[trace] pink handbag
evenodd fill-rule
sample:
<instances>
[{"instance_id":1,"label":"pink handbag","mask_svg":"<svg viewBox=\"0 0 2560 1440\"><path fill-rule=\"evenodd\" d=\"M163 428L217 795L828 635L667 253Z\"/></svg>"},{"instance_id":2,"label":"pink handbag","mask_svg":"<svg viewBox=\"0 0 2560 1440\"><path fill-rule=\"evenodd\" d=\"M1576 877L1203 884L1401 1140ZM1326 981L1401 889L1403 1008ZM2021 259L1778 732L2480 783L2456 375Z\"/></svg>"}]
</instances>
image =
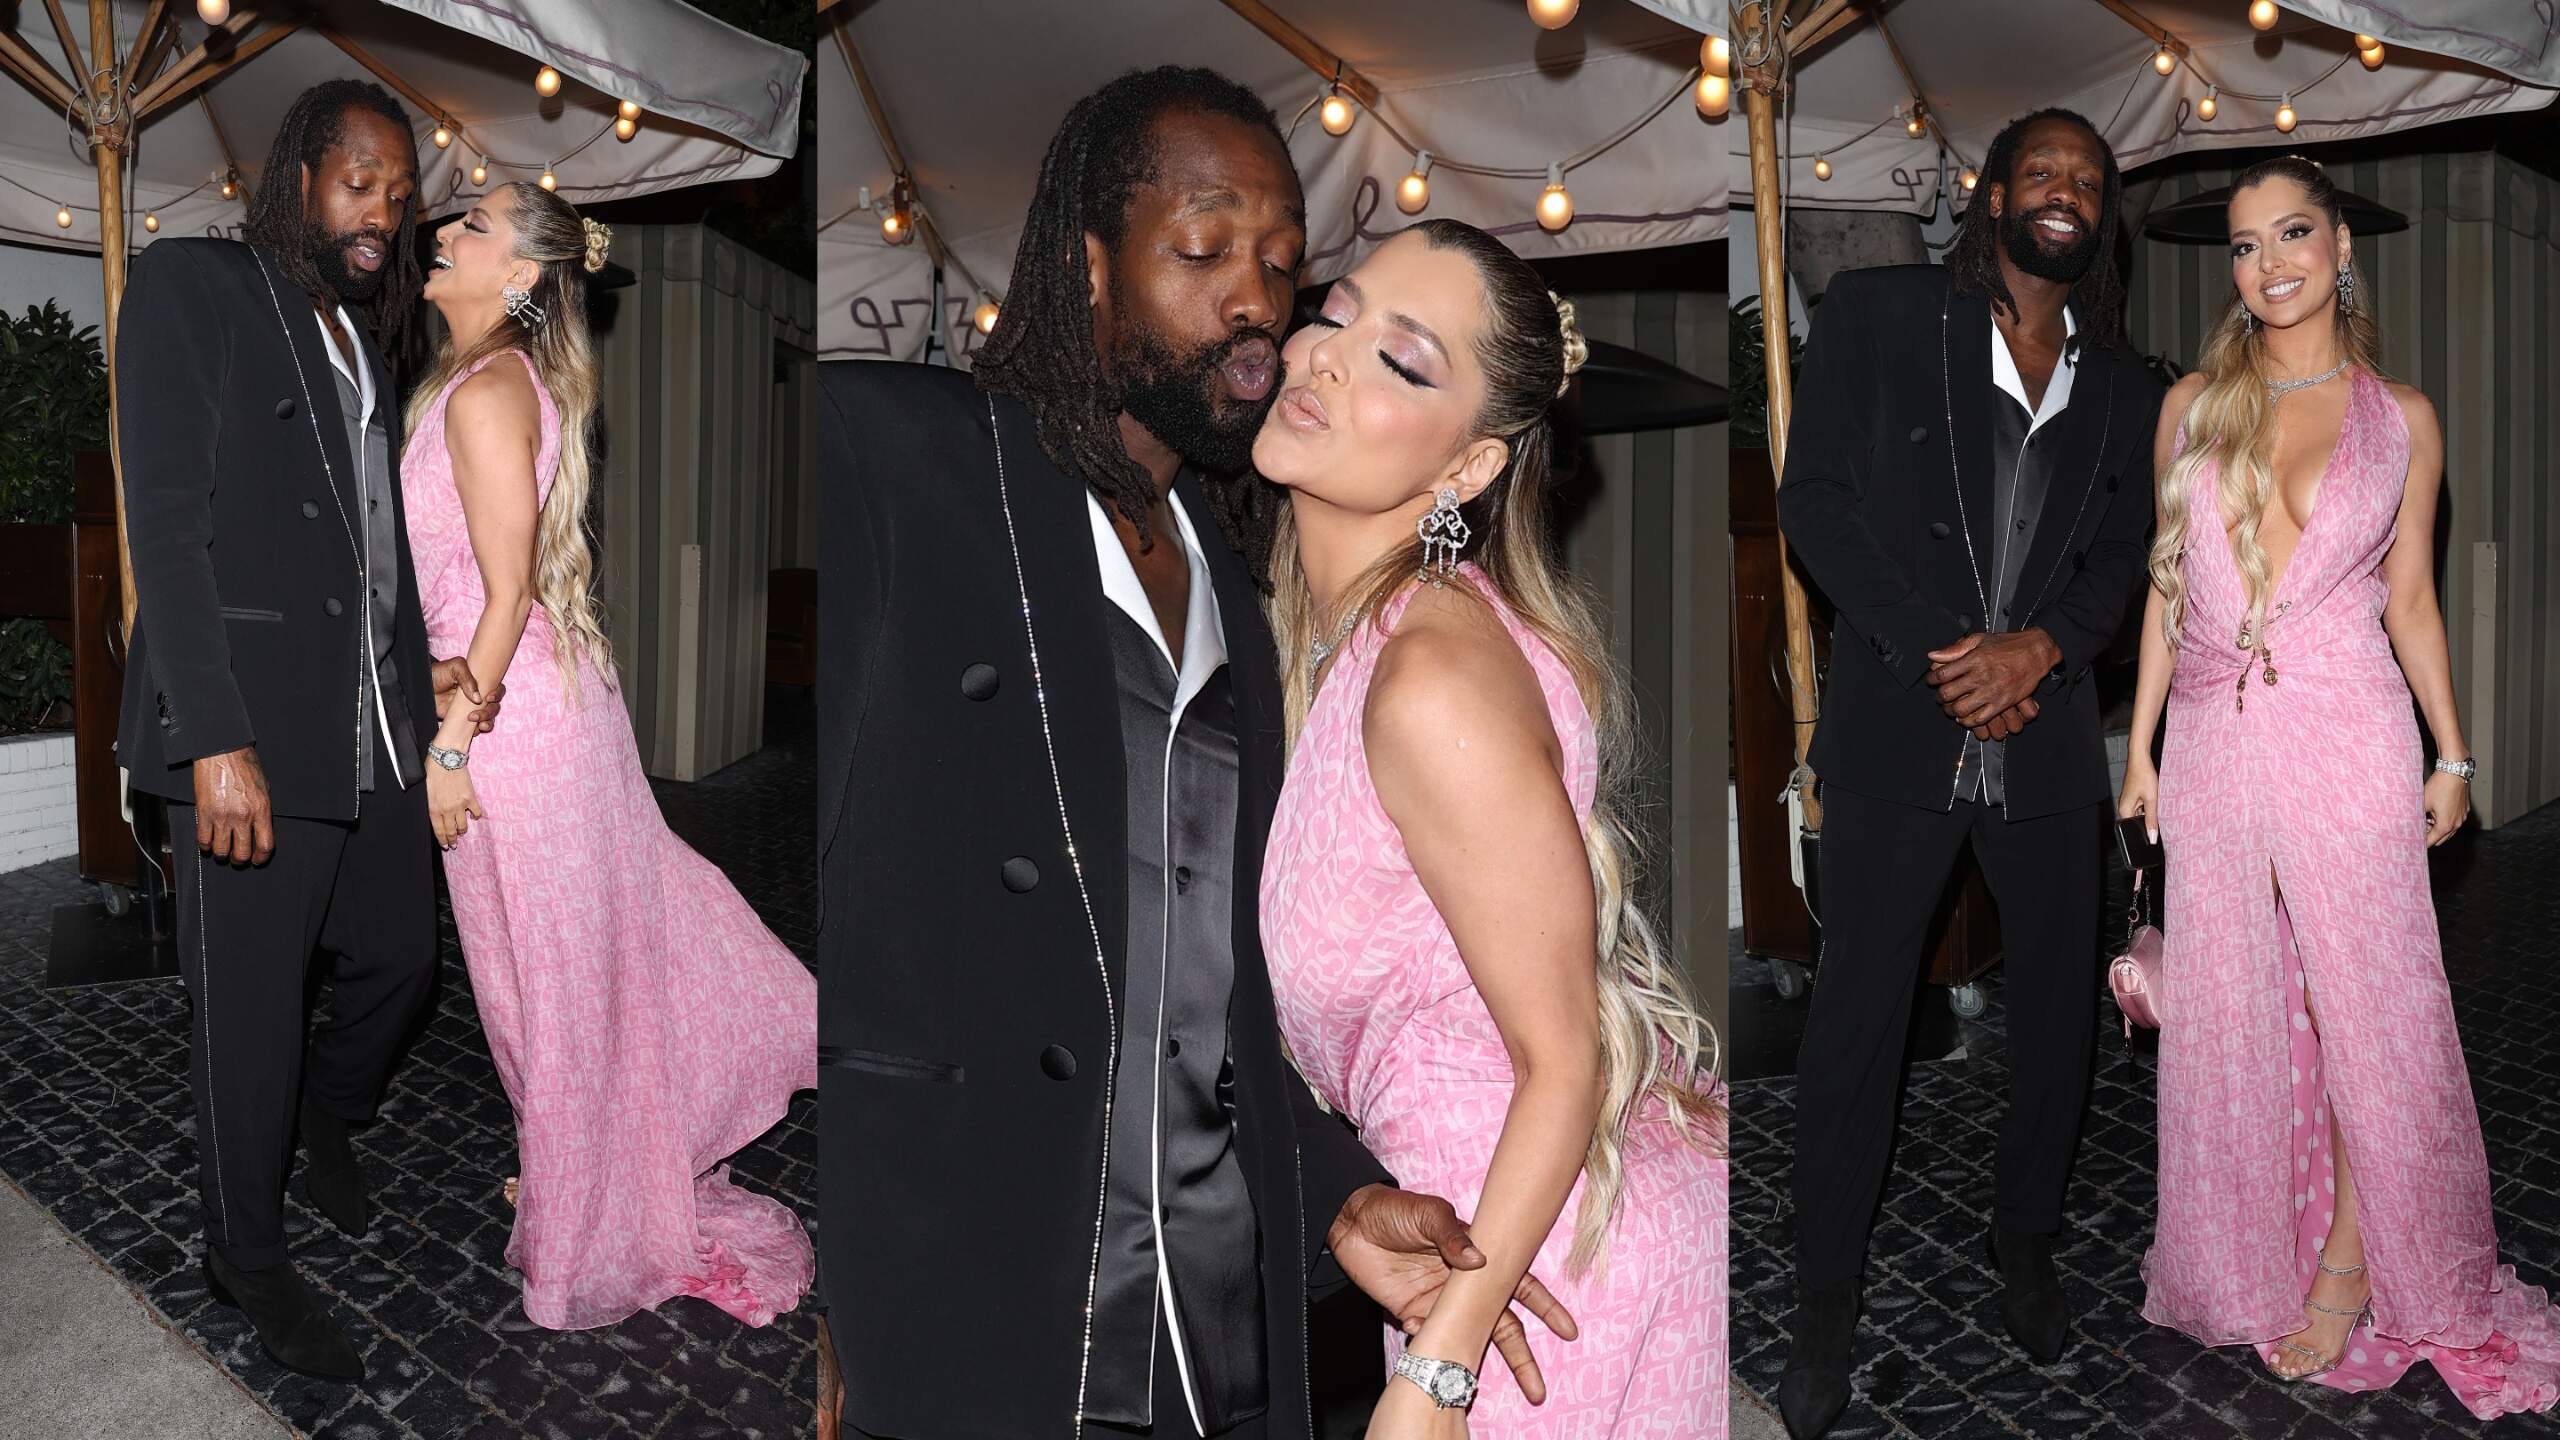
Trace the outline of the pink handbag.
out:
<instances>
[{"instance_id":1,"label":"pink handbag","mask_svg":"<svg viewBox=\"0 0 2560 1440\"><path fill-rule=\"evenodd\" d=\"M2163 1022L2162 987L2163 940L2159 928L2143 921L2141 902L2142 870L2134 871L2132 912L2126 949L2109 964L2109 985L2122 1012L2126 1038L2135 1024L2154 1030Z\"/></svg>"}]
</instances>

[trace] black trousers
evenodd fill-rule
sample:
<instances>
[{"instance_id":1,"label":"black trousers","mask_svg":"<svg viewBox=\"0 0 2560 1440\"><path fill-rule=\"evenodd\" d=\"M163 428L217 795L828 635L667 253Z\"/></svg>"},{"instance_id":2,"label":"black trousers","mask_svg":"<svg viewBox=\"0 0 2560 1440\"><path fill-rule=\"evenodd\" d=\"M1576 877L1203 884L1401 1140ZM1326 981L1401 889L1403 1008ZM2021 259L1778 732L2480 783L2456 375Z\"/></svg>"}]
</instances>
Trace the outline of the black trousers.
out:
<instances>
[{"instance_id":1,"label":"black trousers","mask_svg":"<svg viewBox=\"0 0 2560 1440\"><path fill-rule=\"evenodd\" d=\"M1088 1421L1081 1431L1086 1440L1120 1440L1124 1437L1142 1437L1146 1440L1197 1440L1197 1432L1193 1424L1167 1329L1159 1315L1154 1349L1152 1406L1153 1424L1148 1427L1125 1427ZM1219 1431L1210 1440L1269 1440L1268 1413L1247 1418L1228 1429ZM843 1429L857 1440L897 1440L862 1430L847 1422Z\"/></svg>"},{"instance_id":2,"label":"black trousers","mask_svg":"<svg viewBox=\"0 0 2560 1440\"><path fill-rule=\"evenodd\" d=\"M282 1202L301 1099L353 1123L371 1119L400 1046L431 990L438 944L433 882L433 841L422 783L368 793L355 823L278 817L274 854L264 866L240 866L210 858L194 845L195 806L171 804L180 963L194 1013L189 1077L195 1104L201 1192L207 1238L233 1265L253 1269L285 1261ZM307 1023L309 963L317 948L334 957L330 1019L316 1030Z\"/></svg>"},{"instance_id":3,"label":"black trousers","mask_svg":"<svg viewBox=\"0 0 2560 1440\"><path fill-rule=\"evenodd\" d=\"M1793 1177L1799 1282L1811 1287L1859 1279L1894 1140L1910 1016L1928 930L1963 846L1970 842L1998 906L2005 951L2004 992L2012 1091L1996 1149L1996 1219L2004 1230L2056 1232L2087 1093L2095 1038L2101 804L2013 823L1999 809L1961 800L1944 814L1826 786L1819 862L1824 915L1815 990L1798 1063Z\"/></svg>"}]
</instances>

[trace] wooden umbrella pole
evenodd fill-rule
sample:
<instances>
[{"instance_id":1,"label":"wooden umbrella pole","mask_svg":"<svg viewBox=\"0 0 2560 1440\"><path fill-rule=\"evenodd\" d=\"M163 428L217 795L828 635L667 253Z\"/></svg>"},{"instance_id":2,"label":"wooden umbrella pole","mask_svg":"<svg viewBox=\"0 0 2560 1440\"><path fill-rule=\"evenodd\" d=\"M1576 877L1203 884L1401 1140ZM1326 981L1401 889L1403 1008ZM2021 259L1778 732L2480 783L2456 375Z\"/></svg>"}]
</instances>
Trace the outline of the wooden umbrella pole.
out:
<instances>
[{"instance_id":1,"label":"wooden umbrella pole","mask_svg":"<svg viewBox=\"0 0 2560 1440\"><path fill-rule=\"evenodd\" d=\"M131 566L117 427L118 389L114 364L119 308L126 277L126 213L124 203L124 162L133 117L123 92L125 77L117 64L112 7L104 3L89 4L91 67L81 83L98 186L99 241L104 307L101 335L108 366L110 413L108 448L115 481L114 500L122 638L129 639L135 612L135 592Z\"/></svg>"},{"instance_id":2,"label":"wooden umbrella pole","mask_svg":"<svg viewBox=\"0 0 2560 1440\"><path fill-rule=\"evenodd\" d=\"M1773 92L1781 82L1781 36L1768 28L1744 49L1762 60L1745 68L1745 97L1758 259L1770 450L1773 475L1783 478L1792 398L1784 232ZM1819 831L1820 813L1807 760L1818 709L1808 598L1788 558L1784 535L1778 535L1778 550L1799 795L1807 828ZM1743 10L1746 32L1757 14L1761 27L1770 24L1766 5L1754 5Z\"/></svg>"}]
</instances>

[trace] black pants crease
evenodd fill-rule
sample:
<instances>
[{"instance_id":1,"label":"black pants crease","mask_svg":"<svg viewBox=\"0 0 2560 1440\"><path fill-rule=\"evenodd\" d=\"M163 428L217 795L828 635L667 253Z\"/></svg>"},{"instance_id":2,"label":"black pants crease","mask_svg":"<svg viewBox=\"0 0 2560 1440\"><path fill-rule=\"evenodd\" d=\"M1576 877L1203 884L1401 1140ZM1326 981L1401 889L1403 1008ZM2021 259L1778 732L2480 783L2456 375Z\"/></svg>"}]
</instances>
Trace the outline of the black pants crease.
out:
<instances>
[{"instance_id":1,"label":"black pants crease","mask_svg":"<svg viewBox=\"0 0 2560 1440\"><path fill-rule=\"evenodd\" d=\"M1792 1187L1797 1216L1797 1276L1809 1288L1859 1279L1892 1151L1910 1020L1926 935L1963 847L1972 846L1998 907L2003 938L2010 1100L1996 1146L1996 1216L2002 1229L2035 1233L2058 1231L2095 1048L2101 805L2013 823L2001 809L1960 800L1944 813L1826 787L1819 865L1825 913L1815 991L1799 1055Z\"/></svg>"}]
</instances>

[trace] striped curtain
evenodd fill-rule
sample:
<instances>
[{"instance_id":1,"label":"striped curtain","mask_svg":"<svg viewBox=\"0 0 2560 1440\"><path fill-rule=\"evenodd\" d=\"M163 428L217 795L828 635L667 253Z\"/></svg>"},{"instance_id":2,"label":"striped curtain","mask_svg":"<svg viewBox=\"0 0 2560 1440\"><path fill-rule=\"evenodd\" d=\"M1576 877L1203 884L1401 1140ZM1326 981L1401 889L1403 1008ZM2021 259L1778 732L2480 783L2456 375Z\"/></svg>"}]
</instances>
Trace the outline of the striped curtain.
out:
<instances>
[{"instance_id":1,"label":"striped curtain","mask_svg":"<svg viewBox=\"0 0 2560 1440\"><path fill-rule=\"evenodd\" d=\"M2482 770L2473 800L2480 823L2490 828L2560 796L2560 726L2535 720L2560 713L2560 630L2553 613L2560 596L2560 510L2552 496L2560 471L2560 433L2551 414L2560 391L2553 336L2560 323L2560 183L2490 152L2413 154L2330 166L2336 183L2410 217L2408 230L2354 241L2383 337L2387 370L2428 395L2442 420L2446 442L2445 497L2438 511L2438 590L2448 628L2455 691L2465 733ZM2233 301L2224 248L2143 241L2137 245L2133 335L2139 347L2191 365L2211 316ZM2235 169L2219 167L2167 177L2156 204L2228 184Z\"/></svg>"},{"instance_id":2,"label":"striped curtain","mask_svg":"<svg viewBox=\"0 0 2560 1440\"><path fill-rule=\"evenodd\" d=\"M1726 789L1729 776L1726 631L1728 624L1726 426L1588 438L1584 472L1564 495L1564 558L1578 577L1598 592L1616 660L1632 681L1648 772L1642 814L1654 864L1644 880L1656 914L1668 919L1674 951L1686 957L1699 997L1722 1030L1726 1011L1727 967ZM1721 291L1573 292L1578 324L1586 337L1625 345L1722 385L1727 370L1725 297Z\"/></svg>"},{"instance_id":3,"label":"striped curtain","mask_svg":"<svg viewBox=\"0 0 2560 1440\"><path fill-rule=\"evenodd\" d=\"M623 227L616 256L636 273L636 285L613 292L597 338L605 378L594 523L601 542L601 586L626 699L646 768L660 778L695 780L756 750L762 741L767 575L775 564L808 562L800 555L775 556L776 498L798 512L808 489L809 446L785 420L791 411L806 431L806 362L814 350L814 284L697 225Z\"/></svg>"}]
</instances>

